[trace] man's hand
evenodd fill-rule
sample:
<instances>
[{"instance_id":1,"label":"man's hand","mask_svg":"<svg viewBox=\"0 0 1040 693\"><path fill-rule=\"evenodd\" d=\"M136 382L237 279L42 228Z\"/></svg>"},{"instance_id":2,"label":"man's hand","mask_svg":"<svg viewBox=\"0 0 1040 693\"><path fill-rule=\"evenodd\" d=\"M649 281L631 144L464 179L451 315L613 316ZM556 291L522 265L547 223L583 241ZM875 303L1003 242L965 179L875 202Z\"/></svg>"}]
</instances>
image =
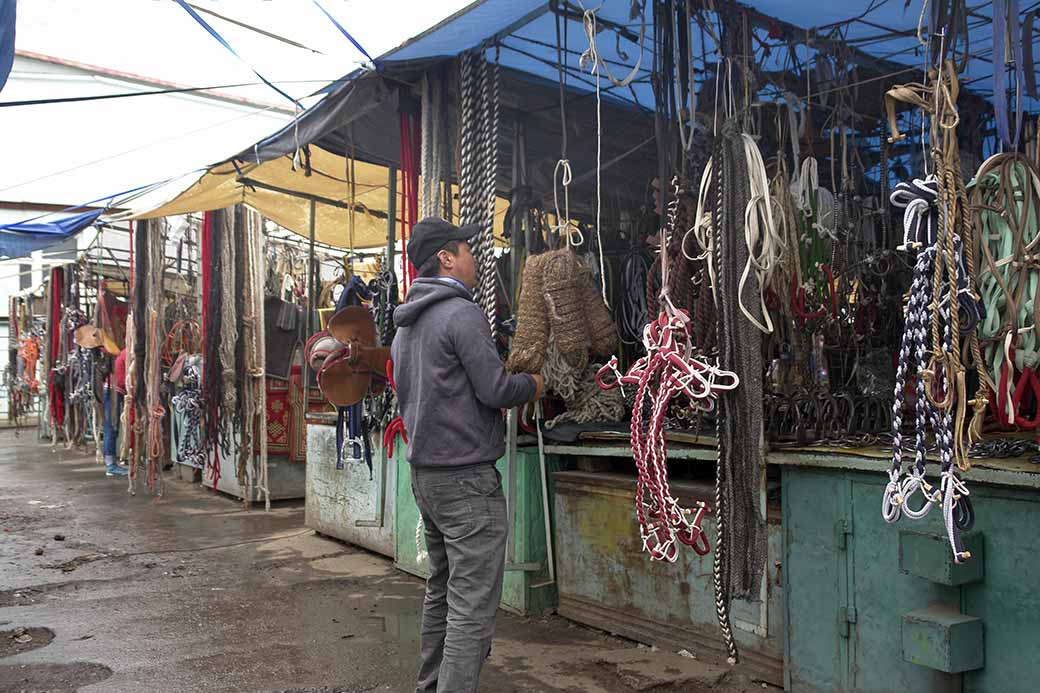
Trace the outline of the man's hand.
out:
<instances>
[{"instance_id":1,"label":"man's hand","mask_svg":"<svg viewBox=\"0 0 1040 693\"><path fill-rule=\"evenodd\" d=\"M538 401L543 396L545 387L544 379L541 374L531 374L534 379L536 383L536 390L534 395L531 401Z\"/></svg>"}]
</instances>

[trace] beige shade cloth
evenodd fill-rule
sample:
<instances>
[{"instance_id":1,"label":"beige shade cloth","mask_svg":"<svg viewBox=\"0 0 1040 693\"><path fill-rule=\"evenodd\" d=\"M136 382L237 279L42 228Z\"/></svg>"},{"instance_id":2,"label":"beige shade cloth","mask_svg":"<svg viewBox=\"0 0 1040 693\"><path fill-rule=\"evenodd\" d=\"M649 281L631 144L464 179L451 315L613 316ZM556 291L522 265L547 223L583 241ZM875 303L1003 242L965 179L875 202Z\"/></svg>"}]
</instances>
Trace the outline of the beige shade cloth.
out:
<instances>
[{"instance_id":1,"label":"beige shade cloth","mask_svg":"<svg viewBox=\"0 0 1040 693\"><path fill-rule=\"evenodd\" d=\"M292 158L287 156L259 164L238 163L238 168L229 160L213 166L194 183L173 199L147 211L135 213L131 218L154 218L209 211L244 203L284 228L309 238L311 200L294 193L315 197L315 241L341 248L369 248L383 246L387 243L388 167L355 161L355 189L354 210L350 209L351 196L349 181L348 159L311 144L308 167L302 149L294 170ZM502 245L502 222L509 203L500 197L496 200L495 231L498 245ZM396 213L400 219L402 180L398 172ZM398 219L395 236L401 239L401 225ZM457 198L453 195L454 214L457 222ZM353 231L349 222L353 216Z\"/></svg>"}]
</instances>

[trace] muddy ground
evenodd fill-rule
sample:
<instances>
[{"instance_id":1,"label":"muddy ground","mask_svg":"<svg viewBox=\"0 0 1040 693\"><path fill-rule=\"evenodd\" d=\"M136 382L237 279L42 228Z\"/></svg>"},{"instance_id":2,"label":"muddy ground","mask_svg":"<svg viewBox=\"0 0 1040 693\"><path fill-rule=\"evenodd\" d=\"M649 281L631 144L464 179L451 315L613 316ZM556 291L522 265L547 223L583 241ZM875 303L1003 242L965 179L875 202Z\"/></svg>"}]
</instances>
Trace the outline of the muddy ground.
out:
<instances>
[{"instance_id":1,"label":"muddy ground","mask_svg":"<svg viewBox=\"0 0 1040 693\"><path fill-rule=\"evenodd\" d=\"M143 489L131 497L124 479L107 478L91 452L54 449L37 441L33 431L0 431L0 691L170 692L261 691L411 691L418 660L417 637L423 582L393 569L390 560L319 535L305 527L302 501L276 503L270 512L248 510L226 497L168 477L164 498L156 500ZM500 613L492 656L483 673L481 692L534 691L580 693L711 691L726 693L770 690L727 669L669 652L654 651L554 617L526 619Z\"/></svg>"}]
</instances>

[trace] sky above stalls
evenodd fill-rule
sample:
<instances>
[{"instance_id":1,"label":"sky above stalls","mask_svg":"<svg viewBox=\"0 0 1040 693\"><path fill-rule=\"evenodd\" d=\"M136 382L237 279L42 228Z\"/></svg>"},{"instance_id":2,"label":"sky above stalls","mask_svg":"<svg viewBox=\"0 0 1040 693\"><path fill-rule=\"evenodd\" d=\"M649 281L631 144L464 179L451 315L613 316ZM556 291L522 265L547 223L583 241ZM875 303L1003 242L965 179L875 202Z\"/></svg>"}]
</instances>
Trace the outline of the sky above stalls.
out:
<instances>
[{"instance_id":1,"label":"sky above stalls","mask_svg":"<svg viewBox=\"0 0 1040 693\"><path fill-rule=\"evenodd\" d=\"M227 40L243 60L237 59L173 0L24 0L18 3L16 49L191 87L220 86L219 92L256 101L258 105L247 108L211 102L200 108L198 96L142 96L115 100L0 108L0 130L20 136L0 139L0 155L7 164L0 171L0 200L74 205L199 169L242 150L290 121L293 103L259 81L253 68L306 106L318 100L304 97L361 65L365 59L311 0L192 0L193 5L251 25L307 47L292 46L200 11L200 15ZM393 13L388 13L389 0L320 0L322 6L342 24L372 56L380 54L465 6L465 0L393 0ZM2 101L109 94L148 88L109 79L72 78L19 62L0 96Z\"/></svg>"}]
</instances>

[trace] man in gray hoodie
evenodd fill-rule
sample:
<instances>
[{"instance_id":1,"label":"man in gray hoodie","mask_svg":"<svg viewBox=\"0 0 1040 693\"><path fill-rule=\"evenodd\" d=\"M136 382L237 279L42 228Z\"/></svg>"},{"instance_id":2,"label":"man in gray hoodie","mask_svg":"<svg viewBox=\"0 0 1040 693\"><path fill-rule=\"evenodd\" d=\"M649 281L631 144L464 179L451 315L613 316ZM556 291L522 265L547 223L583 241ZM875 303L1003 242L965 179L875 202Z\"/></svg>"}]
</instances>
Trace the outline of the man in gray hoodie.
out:
<instances>
[{"instance_id":1,"label":"man in gray hoodie","mask_svg":"<svg viewBox=\"0 0 1040 693\"><path fill-rule=\"evenodd\" d=\"M541 375L508 375L495 347L485 315L474 302L471 291L476 282L475 264L467 240L477 231L475 227L460 228L434 216L416 223L407 247L408 257L421 275L410 288L406 302L393 312L397 331L392 347L393 372L404 425L409 437L408 454L413 492L424 523L430 573L427 583L421 632L421 665L416 692L477 692L480 670L491 648L496 610L501 596L507 528L505 500L495 463L504 453L504 427L501 411L539 398L543 389Z\"/></svg>"}]
</instances>

